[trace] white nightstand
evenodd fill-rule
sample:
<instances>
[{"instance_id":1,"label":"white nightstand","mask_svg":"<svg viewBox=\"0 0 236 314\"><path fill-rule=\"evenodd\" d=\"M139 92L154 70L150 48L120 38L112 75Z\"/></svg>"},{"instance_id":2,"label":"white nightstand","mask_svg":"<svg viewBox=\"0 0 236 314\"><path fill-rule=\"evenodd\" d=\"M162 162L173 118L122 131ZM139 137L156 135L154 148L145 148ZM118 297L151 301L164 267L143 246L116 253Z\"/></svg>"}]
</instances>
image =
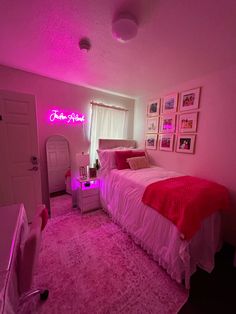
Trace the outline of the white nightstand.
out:
<instances>
[{"instance_id":1,"label":"white nightstand","mask_svg":"<svg viewBox=\"0 0 236 314\"><path fill-rule=\"evenodd\" d=\"M95 178L89 178L85 180L78 179L79 185L77 193L77 205L79 209L80 207L81 213L83 213L92 210L100 208L100 204L99 183L99 179Z\"/></svg>"}]
</instances>

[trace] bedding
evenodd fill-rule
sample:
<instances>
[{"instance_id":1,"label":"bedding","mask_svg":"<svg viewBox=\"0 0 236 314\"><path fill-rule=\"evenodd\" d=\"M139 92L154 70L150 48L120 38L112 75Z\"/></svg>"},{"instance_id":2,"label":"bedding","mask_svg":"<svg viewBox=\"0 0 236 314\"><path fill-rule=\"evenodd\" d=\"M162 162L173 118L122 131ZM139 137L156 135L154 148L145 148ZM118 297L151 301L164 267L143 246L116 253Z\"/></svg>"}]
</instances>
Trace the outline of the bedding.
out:
<instances>
[{"instance_id":1,"label":"bedding","mask_svg":"<svg viewBox=\"0 0 236 314\"><path fill-rule=\"evenodd\" d=\"M100 171L100 197L104 210L108 212L114 221L118 223L134 240L138 244L150 254L167 272L173 279L180 283L184 281L186 288L189 288L191 274L195 272L197 267L199 267L209 272L213 270L215 252L220 249L221 245L220 231L221 225L221 221L219 212L214 213L208 217L202 222L200 230L189 240L181 239L181 233L173 223L155 210L142 202L142 196L147 186L155 182L167 179L181 176L181 174L174 171L168 171L162 168L152 166L149 168L144 168L134 171L130 169L117 170L112 168L109 172Z\"/></svg>"},{"instance_id":2,"label":"bedding","mask_svg":"<svg viewBox=\"0 0 236 314\"><path fill-rule=\"evenodd\" d=\"M191 239L196 232L200 229L201 223L204 219L220 209L226 211L229 206L229 194L227 189L223 186L214 182L199 178L190 176L180 176L175 178L171 178L148 185L145 190L142 199L145 204L153 208L176 225L181 234L182 238L187 240Z\"/></svg>"}]
</instances>

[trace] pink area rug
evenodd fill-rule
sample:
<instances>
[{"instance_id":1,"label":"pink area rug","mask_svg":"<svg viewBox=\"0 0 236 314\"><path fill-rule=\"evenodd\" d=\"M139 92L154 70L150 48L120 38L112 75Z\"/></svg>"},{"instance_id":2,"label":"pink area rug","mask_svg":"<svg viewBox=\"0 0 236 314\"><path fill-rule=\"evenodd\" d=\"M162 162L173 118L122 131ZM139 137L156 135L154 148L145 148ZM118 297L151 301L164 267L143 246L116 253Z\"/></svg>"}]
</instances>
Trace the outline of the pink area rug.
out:
<instances>
[{"instance_id":1,"label":"pink area rug","mask_svg":"<svg viewBox=\"0 0 236 314\"><path fill-rule=\"evenodd\" d=\"M46 227L43 236L39 263L35 278L35 285L49 289L49 299L41 304L36 297L30 301L21 309L21 313L87 313L125 313L129 314L136 313L153 313L157 314L176 313L187 300L188 294L186 290L170 278L163 269L146 254L141 248L137 246L127 234L122 231L120 227L113 223L109 217L101 210L82 215L76 209L68 214L51 219Z\"/></svg>"},{"instance_id":2,"label":"pink area rug","mask_svg":"<svg viewBox=\"0 0 236 314\"><path fill-rule=\"evenodd\" d=\"M67 213L71 212L72 208L72 196L68 194L63 194L63 195L52 197L50 198L50 202L51 216L52 218L56 217L60 215L63 215Z\"/></svg>"}]
</instances>

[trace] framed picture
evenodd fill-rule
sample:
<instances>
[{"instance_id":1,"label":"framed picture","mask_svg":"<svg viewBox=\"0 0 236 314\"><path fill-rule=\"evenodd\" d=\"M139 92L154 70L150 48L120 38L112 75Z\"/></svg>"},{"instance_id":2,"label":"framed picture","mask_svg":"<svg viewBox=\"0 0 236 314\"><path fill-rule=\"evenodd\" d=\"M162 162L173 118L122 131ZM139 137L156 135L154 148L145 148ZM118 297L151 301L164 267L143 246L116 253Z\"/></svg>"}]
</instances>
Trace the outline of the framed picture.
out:
<instances>
[{"instance_id":1,"label":"framed picture","mask_svg":"<svg viewBox=\"0 0 236 314\"><path fill-rule=\"evenodd\" d=\"M174 134L160 134L159 137L159 149L165 151L173 151L174 139Z\"/></svg>"},{"instance_id":2,"label":"framed picture","mask_svg":"<svg viewBox=\"0 0 236 314\"><path fill-rule=\"evenodd\" d=\"M194 153L194 149L195 143L196 135L191 135L185 134L187 135L178 135L177 142L176 152L179 152L192 154Z\"/></svg>"},{"instance_id":3,"label":"framed picture","mask_svg":"<svg viewBox=\"0 0 236 314\"><path fill-rule=\"evenodd\" d=\"M200 88L196 88L191 90L185 91L181 93L180 101L180 105L179 107L180 111L184 111L197 109L199 106L200 92Z\"/></svg>"},{"instance_id":4,"label":"framed picture","mask_svg":"<svg viewBox=\"0 0 236 314\"><path fill-rule=\"evenodd\" d=\"M158 132L159 124L159 118L157 117L149 117L151 118L147 118L146 129L146 133L156 133Z\"/></svg>"},{"instance_id":5,"label":"framed picture","mask_svg":"<svg viewBox=\"0 0 236 314\"><path fill-rule=\"evenodd\" d=\"M162 109L162 113L172 113L177 111L178 95L178 93L176 93L174 94L168 95L163 98Z\"/></svg>"},{"instance_id":6,"label":"framed picture","mask_svg":"<svg viewBox=\"0 0 236 314\"><path fill-rule=\"evenodd\" d=\"M171 133L175 132L175 127L176 115L162 115L160 118L160 130L159 128L160 133Z\"/></svg>"},{"instance_id":7,"label":"framed picture","mask_svg":"<svg viewBox=\"0 0 236 314\"><path fill-rule=\"evenodd\" d=\"M183 133L196 132L197 128L197 122L198 114L196 111L195 113L191 113L181 114L179 117L179 132Z\"/></svg>"},{"instance_id":8,"label":"framed picture","mask_svg":"<svg viewBox=\"0 0 236 314\"><path fill-rule=\"evenodd\" d=\"M158 99L154 101L148 103L147 108L147 115L150 116L155 116L159 115L160 109L160 99Z\"/></svg>"},{"instance_id":9,"label":"framed picture","mask_svg":"<svg viewBox=\"0 0 236 314\"><path fill-rule=\"evenodd\" d=\"M146 136L145 145L146 149L156 149L157 147L157 134L147 134Z\"/></svg>"}]
</instances>

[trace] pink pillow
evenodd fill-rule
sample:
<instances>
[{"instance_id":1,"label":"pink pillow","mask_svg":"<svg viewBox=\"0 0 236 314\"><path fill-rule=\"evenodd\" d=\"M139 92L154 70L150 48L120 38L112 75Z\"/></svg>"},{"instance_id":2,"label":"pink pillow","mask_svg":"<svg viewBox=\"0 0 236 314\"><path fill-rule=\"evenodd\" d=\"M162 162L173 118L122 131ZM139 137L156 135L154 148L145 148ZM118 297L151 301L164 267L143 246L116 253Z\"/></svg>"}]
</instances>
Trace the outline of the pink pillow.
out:
<instances>
[{"instance_id":1,"label":"pink pillow","mask_svg":"<svg viewBox=\"0 0 236 314\"><path fill-rule=\"evenodd\" d=\"M135 151L129 150L131 151L116 151L115 153L115 157L116 165L118 170L126 169L130 168L129 163L127 161L128 158L136 157L145 156L145 152L143 151Z\"/></svg>"},{"instance_id":2,"label":"pink pillow","mask_svg":"<svg viewBox=\"0 0 236 314\"><path fill-rule=\"evenodd\" d=\"M134 151L133 149L132 153L132 157L138 157L145 156L145 151Z\"/></svg>"},{"instance_id":3,"label":"pink pillow","mask_svg":"<svg viewBox=\"0 0 236 314\"><path fill-rule=\"evenodd\" d=\"M145 156L139 156L141 157L136 157L128 158L127 161L131 169L132 170L136 170L144 168L149 168L150 166L148 162L148 161Z\"/></svg>"},{"instance_id":4,"label":"pink pillow","mask_svg":"<svg viewBox=\"0 0 236 314\"><path fill-rule=\"evenodd\" d=\"M132 156L132 151L130 150L126 151L116 151L115 154L115 159L116 165L118 170L126 169L129 168L129 164L127 162L127 158L131 158Z\"/></svg>"}]
</instances>

